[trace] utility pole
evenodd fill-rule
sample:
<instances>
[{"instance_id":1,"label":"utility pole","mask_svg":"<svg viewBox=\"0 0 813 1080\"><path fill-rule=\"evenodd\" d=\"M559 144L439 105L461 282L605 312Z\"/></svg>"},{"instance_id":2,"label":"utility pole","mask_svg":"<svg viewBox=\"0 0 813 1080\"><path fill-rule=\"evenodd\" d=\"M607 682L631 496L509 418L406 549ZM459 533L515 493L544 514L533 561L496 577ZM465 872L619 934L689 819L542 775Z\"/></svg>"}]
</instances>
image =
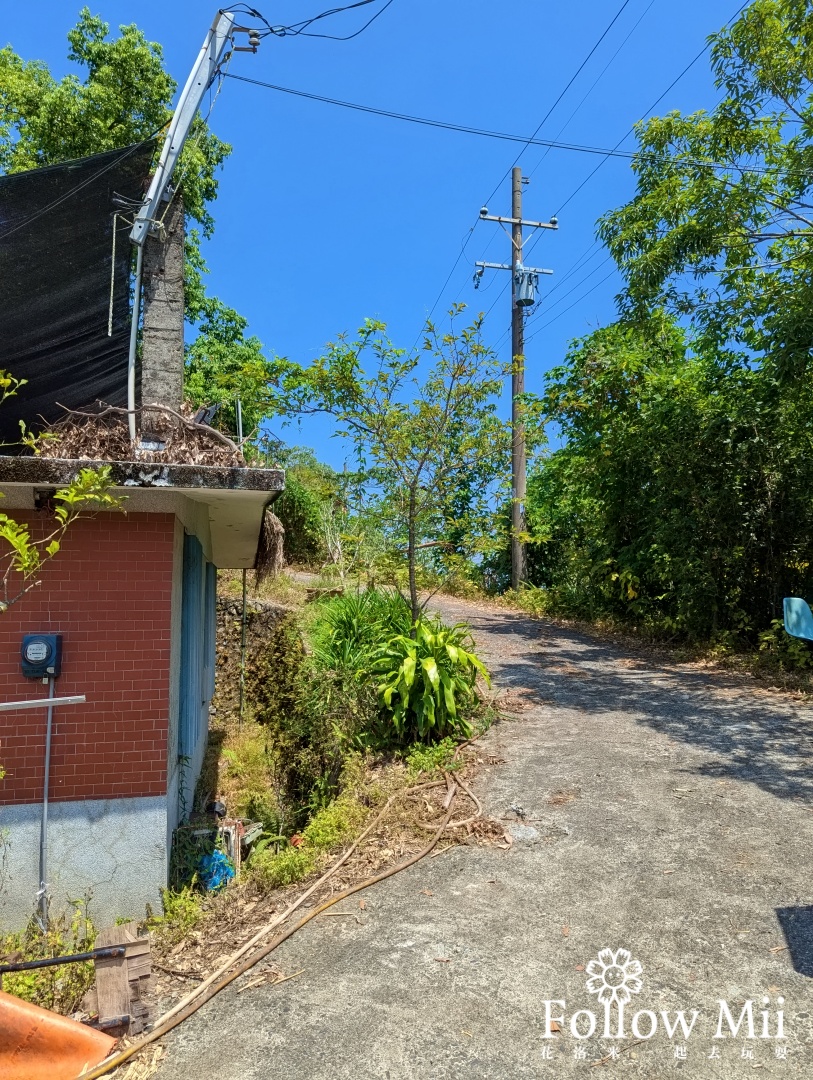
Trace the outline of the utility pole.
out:
<instances>
[{"instance_id":1,"label":"utility pole","mask_svg":"<svg viewBox=\"0 0 813 1080\"><path fill-rule=\"evenodd\" d=\"M511 584L515 591L527 580L526 546L522 537L525 532L526 464L525 426L522 417L522 409L519 399L525 389L524 333L524 315L516 296L518 270L522 265L523 244L522 197L523 178L521 167L514 167L512 171L512 277L513 282L511 335L512 347L512 490L511 535Z\"/></svg>"},{"instance_id":2,"label":"utility pole","mask_svg":"<svg viewBox=\"0 0 813 1080\"><path fill-rule=\"evenodd\" d=\"M517 591L527 579L526 548L523 538L526 527L525 511L526 489L526 453L525 430L520 399L525 389L524 319L536 301L536 292L539 274L551 275L554 271L523 266L523 227L558 229L557 218L551 218L550 222L527 221L522 218L523 185L529 182L522 174L521 167L513 167L512 172L512 201L510 218L490 215L486 206L480 210L480 219L511 225L512 256L510 265L477 261L474 281L477 288L485 268L510 270L512 275L511 306L512 384L512 501L511 524L511 587Z\"/></svg>"}]
</instances>

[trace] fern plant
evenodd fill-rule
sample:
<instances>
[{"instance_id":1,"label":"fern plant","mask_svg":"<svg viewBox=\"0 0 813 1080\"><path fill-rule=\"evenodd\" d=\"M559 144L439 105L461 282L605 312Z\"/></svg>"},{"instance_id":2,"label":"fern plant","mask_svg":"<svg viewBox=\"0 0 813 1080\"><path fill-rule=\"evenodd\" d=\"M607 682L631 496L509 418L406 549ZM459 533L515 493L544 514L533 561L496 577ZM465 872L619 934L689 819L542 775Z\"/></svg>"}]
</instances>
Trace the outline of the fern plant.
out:
<instances>
[{"instance_id":1,"label":"fern plant","mask_svg":"<svg viewBox=\"0 0 813 1080\"><path fill-rule=\"evenodd\" d=\"M475 698L475 684L478 673L491 685L485 667L471 649L473 643L464 623L448 627L435 618L420 617L414 627L414 637L403 634L394 637L374 655L371 672L376 678L382 704L390 714L397 739L405 742L435 740L450 736L470 737L472 730L465 711Z\"/></svg>"}]
</instances>

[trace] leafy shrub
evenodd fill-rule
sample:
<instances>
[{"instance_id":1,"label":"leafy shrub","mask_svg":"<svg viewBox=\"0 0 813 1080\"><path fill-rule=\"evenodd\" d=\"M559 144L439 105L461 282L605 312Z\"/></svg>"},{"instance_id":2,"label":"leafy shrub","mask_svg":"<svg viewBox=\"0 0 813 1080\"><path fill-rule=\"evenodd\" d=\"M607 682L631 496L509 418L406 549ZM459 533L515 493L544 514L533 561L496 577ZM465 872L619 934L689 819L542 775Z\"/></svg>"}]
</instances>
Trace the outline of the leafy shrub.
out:
<instances>
[{"instance_id":1,"label":"leafy shrub","mask_svg":"<svg viewBox=\"0 0 813 1080\"><path fill-rule=\"evenodd\" d=\"M366 816L366 809L358 800L353 793L348 792L341 794L322 810L315 815L305 829L303 835L305 843L320 851L327 851L346 841L358 831Z\"/></svg>"},{"instance_id":2,"label":"leafy shrub","mask_svg":"<svg viewBox=\"0 0 813 1080\"><path fill-rule=\"evenodd\" d=\"M266 646L246 670L246 693L254 708L257 720L268 725L273 714L283 718L292 714L296 709L299 696L299 675L306 654L298 621L293 614L279 622Z\"/></svg>"},{"instance_id":3,"label":"leafy shrub","mask_svg":"<svg viewBox=\"0 0 813 1080\"><path fill-rule=\"evenodd\" d=\"M503 593L502 599L507 604L518 608L536 617L555 613L555 602L550 590L533 586L525 586L518 590L509 589Z\"/></svg>"},{"instance_id":4,"label":"leafy shrub","mask_svg":"<svg viewBox=\"0 0 813 1080\"><path fill-rule=\"evenodd\" d=\"M270 888L274 888L292 884L306 877L315 869L318 859L318 853L309 848L289 846L273 854L268 848L252 858L250 865L254 878L260 885Z\"/></svg>"},{"instance_id":5,"label":"leafy shrub","mask_svg":"<svg viewBox=\"0 0 813 1080\"><path fill-rule=\"evenodd\" d=\"M265 831L275 833L281 831L284 826L284 817L271 790L253 790L247 795L244 807L244 816L251 820L261 822Z\"/></svg>"},{"instance_id":6,"label":"leafy shrub","mask_svg":"<svg viewBox=\"0 0 813 1080\"><path fill-rule=\"evenodd\" d=\"M307 486L295 474L288 472L285 489L275 502L274 510L285 528L284 550L287 562L308 565L314 565L324 558L324 542L322 536L320 512L324 501L318 493Z\"/></svg>"},{"instance_id":7,"label":"leafy shrub","mask_svg":"<svg viewBox=\"0 0 813 1080\"><path fill-rule=\"evenodd\" d=\"M771 628L759 634L759 649L783 666L792 670L801 670L813 667L813 652L807 642L789 635L785 630L783 620L777 619L772 621Z\"/></svg>"},{"instance_id":8,"label":"leafy shrub","mask_svg":"<svg viewBox=\"0 0 813 1080\"><path fill-rule=\"evenodd\" d=\"M313 658L320 668L365 673L374 652L382 643L399 634L408 634L411 623L410 611L404 600L396 593L373 589L362 592L345 594L322 603L312 631Z\"/></svg>"},{"instance_id":9,"label":"leafy shrub","mask_svg":"<svg viewBox=\"0 0 813 1080\"><path fill-rule=\"evenodd\" d=\"M355 760L351 757L343 779L348 788L326 806L315 814L298 839L298 845L288 844L275 852L268 846L259 849L252 855L249 866L256 880L263 886L276 887L291 884L307 876L319 867L323 855L352 838L359 831L367 815L367 808L361 801L354 785Z\"/></svg>"},{"instance_id":10,"label":"leafy shrub","mask_svg":"<svg viewBox=\"0 0 813 1080\"><path fill-rule=\"evenodd\" d=\"M462 761L455 759L454 754L458 744L451 737L445 737L438 743L427 745L420 743L415 743L410 749L406 757L407 765L410 772L415 775L422 773L433 774L442 770L451 771L461 767Z\"/></svg>"},{"instance_id":11,"label":"leafy shrub","mask_svg":"<svg viewBox=\"0 0 813 1080\"><path fill-rule=\"evenodd\" d=\"M397 593L373 589L318 601L307 613L310 655L306 654L299 639L293 642L294 655L279 660L287 666L287 689L282 706L272 685L260 689L255 717L265 728L287 820L302 828L309 817L327 807L342 788L342 774L351 751L382 750L419 739L425 742L452 736L469 736L471 729L466 714L475 699L474 684L478 673L486 671L471 650L471 640L463 625L447 628L436 619L420 619L413 641L410 609ZM266 823L272 833L285 832L280 823Z\"/></svg>"},{"instance_id":12,"label":"leafy shrub","mask_svg":"<svg viewBox=\"0 0 813 1080\"><path fill-rule=\"evenodd\" d=\"M147 925L151 933L165 946L172 946L183 940L200 921L203 915L203 896L196 888L195 880L179 889L163 889L161 893L163 912L161 916L149 914L147 921Z\"/></svg>"},{"instance_id":13,"label":"leafy shrub","mask_svg":"<svg viewBox=\"0 0 813 1080\"><path fill-rule=\"evenodd\" d=\"M423 617L414 625L414 637L398 635L379 651L372 666L383 705L391 715L391 722L397 739L404 742L457 736L470 737L472 730L464 712L475 700L475 682L479 672L488 681L486 669L471 649L473 642L464 623L447 628L438 619Z\"/></svg>"},{"instance_id":14,"label":"leafy shrub","mask_svg":"<svg viewBox=\"0 0 813 1080\"><path fill-rule=\"evenodd\" d=\"M33 919L22 932L0 936L0 956L29 961L90 951L94 946L96 931L87 914L87 901L74 901L70 917L63 915L51 921L47 933L43 934L38 924ZM70 1014L78 1009L85 994L94 983L95 976L93 962L87 962L6 974L3 978L3 990L22 999L59 1013Z\"/></svg>"},{"instance_id":15,"label":"leafy shrub","mask_svg":"<svg viewBox=\"0 0 813 1080\"><path fill-rule=\"evenodd\" d=\"M378 745L381 707L376 688L369 675L373 656L382 643L398 633L409 631L409 611L401 597L382 591L370 590L326 599L315 604L307 616L311 655L306 655L299 634L289 627L290 651L266 656L263 663L276 663L285 668L265 684L258 680L256 718L264 727L273 754L275 773L294 820L301 823L313 812L327 805L340 789L339 781L349 751Z\"/></svg>"}]
</instances>

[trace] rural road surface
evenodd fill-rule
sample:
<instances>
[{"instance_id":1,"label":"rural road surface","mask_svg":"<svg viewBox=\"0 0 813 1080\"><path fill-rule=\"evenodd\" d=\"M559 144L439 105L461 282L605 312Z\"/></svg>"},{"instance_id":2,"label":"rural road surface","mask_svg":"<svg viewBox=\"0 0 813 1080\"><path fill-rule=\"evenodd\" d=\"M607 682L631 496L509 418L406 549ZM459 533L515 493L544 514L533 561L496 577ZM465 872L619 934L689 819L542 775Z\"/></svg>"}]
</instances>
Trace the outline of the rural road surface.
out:
<instances>
[{"instance_id":1,"label":"rural road surface","mask_svg":"<svg viewBox=\"0 0 813 1080\"><path fill-rule=\"evenodd\" d=\"M379 1080L624 1076L657 1080L668 1078L810 1077L813 1073L813 711L793 699L726 676L654 662L586 636L512 613L445 599L439 604L448 620L468 619L481 652L515 716L492 729L480 745L486 762L478 786L488 814L505 819L515 838L510 852L488 847L455 848L367 891L364 920L322 919L306 927L275 954L275 965L305 974L277 989L226 990L168 1037L160 1080Z\"/></svg>"}]
</instances>

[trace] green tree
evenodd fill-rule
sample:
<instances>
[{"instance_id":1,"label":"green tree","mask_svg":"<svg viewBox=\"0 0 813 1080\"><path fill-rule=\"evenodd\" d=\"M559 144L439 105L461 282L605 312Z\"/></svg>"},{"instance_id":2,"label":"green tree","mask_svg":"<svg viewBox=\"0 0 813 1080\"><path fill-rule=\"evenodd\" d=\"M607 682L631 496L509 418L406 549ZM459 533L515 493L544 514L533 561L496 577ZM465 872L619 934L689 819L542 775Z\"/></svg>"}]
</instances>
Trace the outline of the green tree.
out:
<instances>
[{"instance_id":1,"label":"green tree","mask_svg":"<svg viewBox=\"0 0 813 1080\"><path fill-rule=\"evenodd\" d=\"M716 360L692 354L684 330L663 318L643 329L622 323L599 330L572 346L565 363L546 376L545 415L559 424L566 444L540 463L529 483L528 518L534 541L529 562L533 582L546 588L545 601L551 610L593 618L611 615L656 633L694 638L754 638L778 615L782 595L807 593L813 586L813 459L809 429L813 387L777 384L769 370L758 365L724 370Z\"/></svg>"},{"instance_id":2,"label":"green tree","mask_svg":"<svg viewBox=\"0 0 813 1080\"><path fill-rule=\"evenodd\" d=\"M336 507L344 504L342 477L329 466L318 461L311 449L300 447L285 447L280 445L275 448L275 456L286 472L285 490L274 504L274 510L285 528L285 551L288 562L316 566L327 558L325 531L325 519Z\"/></svg>"},{"instance_id":3,"label":"green tree","mask_svg":"<svg viewBox=\"0 0 813 1080\"><path fill-rule=\"evenodd\" d=\"M162 45L148 41L135 24L120 27L119 36L109 41L110 26L84 6L76 26L68 32L69 59L87 72L84 81L72 73L56 81L42 61L25 61L8 46L0 49L0 172L16 173L121 147L162 134L172 115L172 100L177 84L164 69ZM199 223L205 236L211 235L215 223L207 206L216 198L218 186L216 172L232 149L210 131L204 119L197 117L179 165L186 214Z\"/></svg>"},{"instance_id":4,"label":"green tree","mask_svg":"<svg viewBox=\"0 0 813 1080\"><path fill-rule=\"evenodd\" d=\"M711 61L721 100L712 110L652 118L637 125L636 197L601 220L598 230L626 278L620 299L623 323L578 342L548 383L547 413L561 424L568 444L545 464L531 486L539 537L537 574L565 604L599 609L693 636L732 632L752 634L775 618L782 594L811 589L811 503L813 447L809 369L813 336L813 270L811 177L813 160L813 5L807 0L754 0L731 26L712 37ZM674 320L685 328L680 340Z\"/></svg>"},{"instance_id":5,"label":"green tree","mask_svg":"<svg viewBox=\"0 0 813 1080\"><path fill-rule=\"evenodd\" d=\"M508 427L497 415L497 401L507 371L481 342L479 317L468 327L442 334L431 323L427 327L423 353L409 354L391 345L383 323L367 320L352 343L342 338L328 346L327 353L307 368L288 362L282 382L279 407L292 415L316 412L328 413L338 421L338 434L351 440L360 466L381 496L381 518L394 549L400 551L405 562L412 615L416 621L422 609L418 593L417 569L422 548L438 541L454 516L454 504L461 486L469 485L473 494L462 529L461 544L473 555L485 541L494 486L503 480L510 447ZM453 321L463 312L462 304L452 310ZM432 364L423 367L427 354Z\"/></svg>"},{"instance_id":6,"label":"green tree","mask_svg":"<svg viewBox=\"0 0 813 1080\"><path fill-rule=\"evenodd\" d=\"M214 425L237 436L237 399L241 404L243 437L255 444L263 438L262 423L274 410L275 397L273 387L278 372L278 360L265 357L261 343L256 336L246 336L247 320L217 298L206 296L201 274L207 272L197 251L190 251L187 258L186 277L186 295L187 317L197 324L197 334L185 347L185 367L184 390L186 396L194 405L210 405L218 402L221 406Z\"/></svg>"},{"instance_id":7,"label":"green tree","mask_svg":"<svg viewBox=\"0 0 813 1080\"><path fill-rule=\"evenodd\" d=\"M711 58L716 84L724 97L714 109L685 116L677 112L638 124L639 146L632 166L637 176L637 194L629 204L604 216L599 231L627 279L622 301L624 313L645 325L652 311L662 306L679 317L691 317L694 349L726 365L750 366L755 358L772 366L780 378L808 372L813 336L813 202L810 197L813 156L813 5L807 0L754 0L735 22L712 38Z\"/></svg>"}]
</instances>

